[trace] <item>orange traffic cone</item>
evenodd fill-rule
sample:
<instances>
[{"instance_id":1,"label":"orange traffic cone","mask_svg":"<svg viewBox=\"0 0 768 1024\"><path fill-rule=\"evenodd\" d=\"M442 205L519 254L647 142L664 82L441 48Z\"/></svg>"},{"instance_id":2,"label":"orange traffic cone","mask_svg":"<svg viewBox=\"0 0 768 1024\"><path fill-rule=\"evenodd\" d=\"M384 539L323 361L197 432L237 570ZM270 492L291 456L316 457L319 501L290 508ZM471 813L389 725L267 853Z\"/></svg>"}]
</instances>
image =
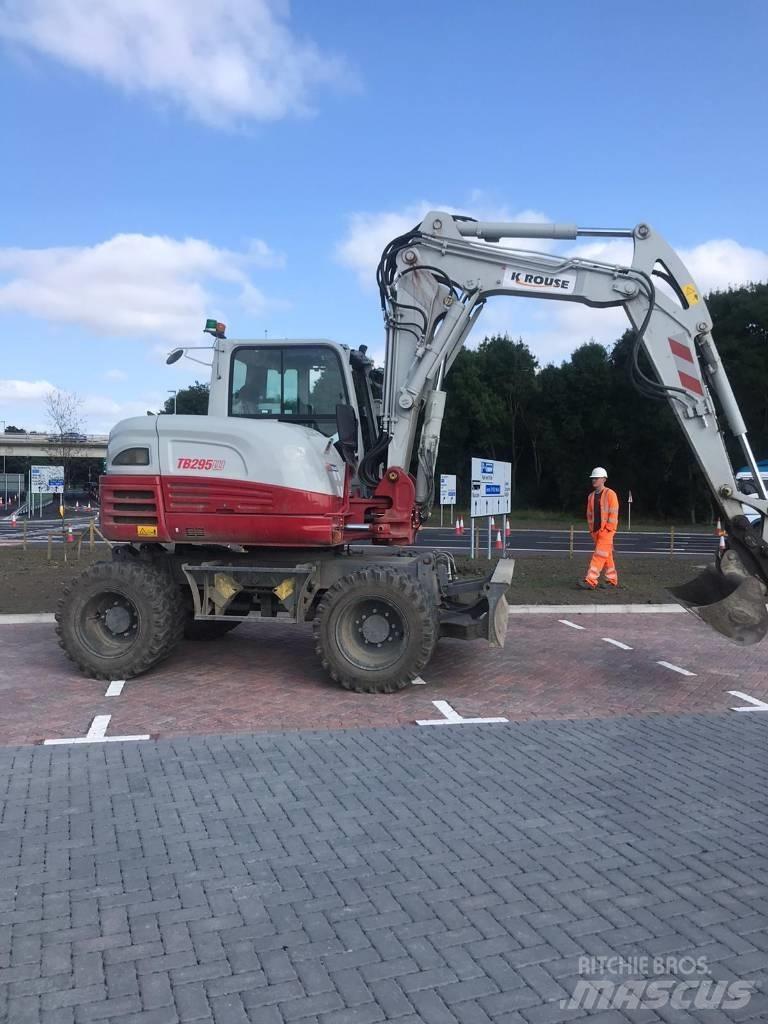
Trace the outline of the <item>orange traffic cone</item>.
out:
<instances>
[{"instance_id":1,"label":"orange traffic cone","mask_svg":"<svg viewBox=\"0 0 768 1024\"><path fill-rule=\"evenodd\" d=\"M496 550L503 550L503 545L501 533L500 529L497 533L495 545Z\"/></svg>"},{"instance_id":2,"label":"orange traffic cone","mask_svg":"<svg viewBox=\"0 0 768 1024\"><path fill-rule=\"evenodd\" d=\"M67 530L67 543L73 543L74 539L73 530L70 525Z\"/></svg>"},{"instance_id":3,"label":"orange traffic cone","mask_svg":"<svg viewBox=\"0 0 768 1024\"><path fill-rule=\"evenodd\" d=\"M78 499L76 502L76 510L79 510L80 508L80 504Z\"/></svg>"},{"instance_id":4,"label":"orange traffic cone","mask_svg":"<svg viewBox=\"0 0 768 1024\"><path fill-rule=\"evenodd\" d=\"M460 534L463 535L465 530L464 521L463 522L463 517L461 517L460 522Z\"/></svg>"},{"instance_id":5,"label":"orange traffic cone","mask_svg":"<svg viewBox=\"0 0 768 1024\"><path fill-rule=\"evenodd\" d=\"M505 538L509 540L511 533L511 529L510 524L508 518L505 522Z\"/></svg>"},{"instance_id":6,"label":"orange traffic cone","mask_svg":"<svg viewBox=\"0 0 768 1024\"><path fill-rule=\"evenodd\" d=\"M456 536L460 536L462 531L461 526L460 520L457 516L455 523L455 534Z\"/></svg>"},{"instance_id":7,"label":"orange traffic cone","mask_svg":"<svg viewBox=\"0 0 768 1024\"><path fill-rule=\"evenodd\" d=\"M15 513L14 513L11 518L11 522L13 527L17 527L17 518Z\"/></svg>"},{"instance_id":8,"label":"orange traffic cone","mask_svg":"<svg viewBox=\"0 0 768 1024\"><path fill-rule=\"evenodd\" d=\"M491 529L495 529L496 528L495 519L492 515L491 520Z\"/></svg>"}]
</instances>

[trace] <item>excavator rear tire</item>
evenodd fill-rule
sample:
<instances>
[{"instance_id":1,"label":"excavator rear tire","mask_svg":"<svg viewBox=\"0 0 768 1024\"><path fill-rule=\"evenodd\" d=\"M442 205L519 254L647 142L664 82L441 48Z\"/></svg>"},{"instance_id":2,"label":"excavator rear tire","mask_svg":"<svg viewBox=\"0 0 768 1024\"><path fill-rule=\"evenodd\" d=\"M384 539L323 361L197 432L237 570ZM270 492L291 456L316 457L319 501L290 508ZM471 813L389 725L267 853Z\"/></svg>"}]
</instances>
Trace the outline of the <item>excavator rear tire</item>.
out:
<instances>
[{"instance_id":1,"label":"excavator rear tire","mask_svg":"<svg viewBox=\"0 0 768 1024\"><path fill-rule=\"evenodd\" d=\"M111 680L132 678L146 671L167 657L181 640L184 625L180 591L163 567L132 560L121 559L116 561L96 563L85 570L63 592L56 611L56 629L60 645L83 674L92 678Z\"/></svg>"},{"instance_id":2,"label":"excavator rear tire","mask_svg":"<svg viewBox=\"0 0 768 1024\"><path fill-rule=\"evenodd\" d=\"M320 602L313 625L317 652L326 671L346 689L361 693L391 693L406 687L421 671L431 658L439 633L438 611L426 590L416 579L402 572L388 568L373 567L344 576L327 590Z\"/></svg>"}]
</instances>

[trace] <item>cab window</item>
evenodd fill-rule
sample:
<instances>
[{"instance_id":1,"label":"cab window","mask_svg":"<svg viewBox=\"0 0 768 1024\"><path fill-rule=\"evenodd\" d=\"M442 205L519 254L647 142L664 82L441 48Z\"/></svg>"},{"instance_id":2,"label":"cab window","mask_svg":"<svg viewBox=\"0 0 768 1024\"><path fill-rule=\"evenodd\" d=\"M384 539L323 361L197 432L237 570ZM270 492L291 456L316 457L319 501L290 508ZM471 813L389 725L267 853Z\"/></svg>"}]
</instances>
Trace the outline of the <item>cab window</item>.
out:
<instances>
[{"instance_id":1,"label":"cab window","mask_svg":"<svg viewBox=\"0 0 768 1024\"><path fill-rule=\"evenodd\" d=\"M336 351L325 346L243 347L234 350L231 367L229 415L251 418L277 418L304 423L328 436L335 432L336 405L348 401L340 360Z\"/></svg>"}]
</instances>

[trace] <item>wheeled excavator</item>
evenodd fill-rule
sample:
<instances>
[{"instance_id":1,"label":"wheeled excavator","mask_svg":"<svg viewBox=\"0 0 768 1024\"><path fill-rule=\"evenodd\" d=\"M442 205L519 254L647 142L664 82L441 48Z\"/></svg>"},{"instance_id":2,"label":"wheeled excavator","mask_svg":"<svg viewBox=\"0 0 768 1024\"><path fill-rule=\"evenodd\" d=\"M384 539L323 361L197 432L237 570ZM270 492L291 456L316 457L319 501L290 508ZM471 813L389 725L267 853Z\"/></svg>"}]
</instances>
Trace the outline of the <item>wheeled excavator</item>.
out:
<instances>
[{"instance_id":1,"label":"wheeled excavator","mask_svg":"<svg viewBox=\"0 0 768 1024\"><path fill-rule=\"evenodd\" d=\"M424 670L441 636L504 644L513 561L502 558L489 578L461 579L449 552L412 547L432 505L447 374L491 296L510 296L623 308L635 330L630 372L641 393L669 404L712 491L713 499L730 538L728 550L703 576L672 592L681 603L729 639L745 645L761 639L768 628L768 496L747 438L746 427L714 343L710 313L692 276L670 246L649 225L603 229L564 224L488 222L432 210L419 225L386 245L376 272L386 331L384 367L377 370L365 350L317 339L227 340L223 325L209 320L211 372L208 416L162 415L123 420L109 434L106 472L100 479L101 531L112 546L111 559L87 568L63 596L56 614L58 635L67 655L90 677L131 678L167 658L181 638L215 639L249 619L312 622L319 660L332 678L348 689L369 693L398 691ZM597 237L624 238L633 242L633 258L626 266L500 244L503 240L558 241ZM737 439L756 482L757 495L740 494L724 441L725 430ZM194 347L172 351L170 363Z\"/></svg>"}]
</instances>

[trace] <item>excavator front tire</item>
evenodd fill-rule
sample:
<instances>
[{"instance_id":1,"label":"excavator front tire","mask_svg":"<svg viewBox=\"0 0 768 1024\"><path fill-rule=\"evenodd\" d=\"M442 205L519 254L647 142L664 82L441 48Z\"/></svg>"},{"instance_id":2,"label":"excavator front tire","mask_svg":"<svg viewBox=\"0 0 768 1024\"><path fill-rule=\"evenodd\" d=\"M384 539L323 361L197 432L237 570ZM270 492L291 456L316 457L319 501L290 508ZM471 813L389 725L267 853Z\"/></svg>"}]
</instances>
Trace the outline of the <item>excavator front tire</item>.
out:
<instances>
[{"instance_id":1,"label":"excavator front tire","mask_svg":"<svg viewBox=\"0 0 768 1024\"><path fill-rule=\"evenodd\" d=\"M56 611L56 629L60 644L68 656L87 677L109 680L131 678L148 670L170 654L183 636L184 621L181 591L162 567L131 560L121 560L96 563L84 571L64 590Z\"/></svg>"},{"instance_id":2,"label":"excavator front tire","mask_svg":"<svg viewBox=\"0 0 768 1024\"><path fill-rule=\"evenodd\" d=\"M327 590L320 602L313 625L317 652L326 671L346 689L363 693L391 693L406 687L427 664L433 653L439 633L438 610L425 589L416 579L402 572L388 568L372 567L343 577Z\"/></svg>"}]
</instances>

